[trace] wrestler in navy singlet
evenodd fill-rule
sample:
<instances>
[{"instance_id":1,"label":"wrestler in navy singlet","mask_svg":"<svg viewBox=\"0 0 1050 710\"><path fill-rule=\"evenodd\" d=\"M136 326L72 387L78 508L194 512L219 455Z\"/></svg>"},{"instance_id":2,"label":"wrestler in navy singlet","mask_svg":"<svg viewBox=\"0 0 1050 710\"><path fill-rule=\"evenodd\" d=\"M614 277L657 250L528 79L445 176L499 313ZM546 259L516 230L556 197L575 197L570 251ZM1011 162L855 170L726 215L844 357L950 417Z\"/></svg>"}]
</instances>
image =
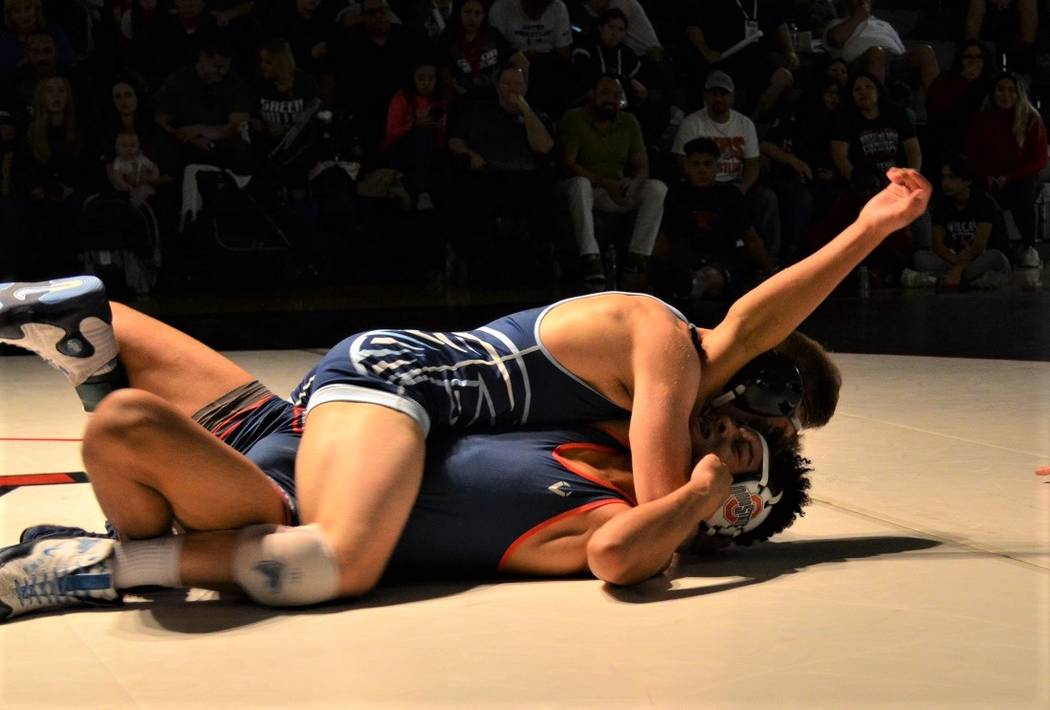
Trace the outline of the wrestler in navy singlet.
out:
<instances>
[{"instance_id":1,"label":"wrestler in navy singlet","mask_svg":"<svg viewBox=\"0 0 1050 710\"><path fill-rule=\"evenodd\" d=\"M308 411L319 404L334 401L363 402L385 405L413 417L427 434L431 426L461 430L466 428L568 423L626 418L630 413L616 405L560 365L539 341L539 327L545 313L563 302L506 316L475 330L463 332L431 332L415 330L373 330L351 336L333 347L294 390L289 400ZM684 322L689 322L677 309L664 305Z\"/></svg>"},{"instance_id":2,"label":"wrestler in navy singlet","mask_svg":"<svg viewBox=\"0 0 1050 710\"><path fill-rule=\"evenodd\" d=\"M460 573L490 575L501 570L501 564L518 542L556 518L618 502L633 505L633 491L621 491L606 482L572 470L560 453L575 446L621 452L627 450L611 437L595 428L585 426L552 430L527 429L464 436L440 441L430 450L420 492L405 529L391 558L390 569L394 572Z\"/></svg>"}]
</instances>

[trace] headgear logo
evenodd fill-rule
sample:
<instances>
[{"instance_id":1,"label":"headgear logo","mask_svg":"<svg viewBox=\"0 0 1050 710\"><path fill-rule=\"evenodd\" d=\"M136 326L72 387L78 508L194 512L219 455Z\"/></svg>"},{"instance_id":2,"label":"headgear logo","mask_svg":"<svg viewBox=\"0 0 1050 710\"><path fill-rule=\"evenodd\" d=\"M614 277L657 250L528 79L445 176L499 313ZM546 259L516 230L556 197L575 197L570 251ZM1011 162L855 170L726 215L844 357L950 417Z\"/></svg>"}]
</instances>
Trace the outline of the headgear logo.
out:
<instances>
[{"instance_id":1,"label":"headgear logo","mask_svg":"<svg viewBox=\"0 0 1050 710\"><path fill-rule=\"evenodd\" d=\"M763 505L760 498L743 487L734 486L731 490L731 494L724 505L723 514L729 525L734 527L745 528L750 520L762 511Z\"/></svg>"}]
</instances>

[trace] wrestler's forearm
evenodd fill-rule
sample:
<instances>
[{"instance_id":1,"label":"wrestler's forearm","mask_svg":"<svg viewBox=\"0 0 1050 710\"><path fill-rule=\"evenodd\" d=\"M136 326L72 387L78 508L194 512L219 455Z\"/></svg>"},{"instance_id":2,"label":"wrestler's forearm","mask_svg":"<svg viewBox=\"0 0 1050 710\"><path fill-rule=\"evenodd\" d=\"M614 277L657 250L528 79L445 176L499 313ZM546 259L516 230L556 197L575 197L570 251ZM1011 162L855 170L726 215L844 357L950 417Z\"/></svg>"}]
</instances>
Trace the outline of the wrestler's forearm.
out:
<instances>
[{"instance_id":1,"label":"wrestler's forearm","mask_svg":"<svg viewBox=\"0 0 1050 710\"><path fill-rule=\"evenodd\" d=\"M887 235L882 231L857 220L824 247L805 259L779 272L757 286L734 303L722 323L735 329L735 343L752 357L773 347L784 340Z\"/></svg>"},{"instance_id":2,"label":"wrestler's forearm","mask_svg":"<svg viewBox=\"0 0 1050 710\"><path fill-rule=\"evenodd\" d=\"M637 584L660 572L667 567L674 553L689 536L694 533L701 520L710 516L728 492L728 483L713 475L696 476L682 487L663 497L624 511L607 522L592 535L587 546L588 566L593 574L604 581L619 585Z\"/></svg>"}]
</instances>

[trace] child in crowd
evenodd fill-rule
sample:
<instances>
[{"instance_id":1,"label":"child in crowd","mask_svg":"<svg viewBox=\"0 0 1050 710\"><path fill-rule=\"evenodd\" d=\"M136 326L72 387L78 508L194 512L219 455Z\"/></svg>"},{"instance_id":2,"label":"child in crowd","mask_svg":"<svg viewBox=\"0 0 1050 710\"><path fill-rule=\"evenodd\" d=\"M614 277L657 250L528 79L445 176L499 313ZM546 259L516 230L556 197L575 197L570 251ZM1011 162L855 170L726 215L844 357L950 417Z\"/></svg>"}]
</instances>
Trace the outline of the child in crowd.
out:
<instances>
[{"instance_id":1,"label":"child in crowd","mask_svg":"<svg viewBox=\"0 0 1050 710\"><path fill-rule=\"evenodd\" d=\"M389 105L383 149L389 154L391 166L405 173L410 191L417 196L417 210L428 210L434 207L430 194L431 175L438 154L447 143L447 103L437 79L437 67L431 60L420 60L416 64L408 86L395 94Z\"/></svg>"},{"instance_id":2,"label":"child in crowd","mask_svg":"<svg viewBox=\"0 0 1050 710\"><path fill-rule=\"evenodd\" d=\"M941 286L954 287L964 284L982 288L998 288L1009 280L1011 272L1009 260L1003 251L987 247L995 225L1001 223L1001 216L997 207L975 182L976 173L972 163L965 156L956 156L942 167L940 198L935 203L933 213L932 250L917 250L914 256L914 266L918 273L906 269L905 282L911 281L915 285L932 284L935 277Z\"/></svg>"},{"instance_id":3,"label":"child in crowd","mask_svg":"<svg viewBox=\"0 0 1050 710\"><path fill-rule=\"evenodd\" d=\"M115 138L115 157L110 166L109 175L112 186L118 191L130 193L131 202L137 206L156 193L156 185L161 176L158 166L146 156L142 152L138 135L132 132L122 132Z\"/></svg>"},{"instance_id":4,"label":"child in crowd","mask_svg":"<svg viewBox=\"0 0 1050 710\"><path fill-rule=\"evenodd\" d=\"M716 297L744 292L754 279L761 280L774 271L769 255L751 223L743 193L731 183L721 183L716 180L721 152L713 139L697 138L686 143L683 169L685 180L668 198L657 252L664 276L676 297L687 298Z\"/></svg>"}]
</instances>

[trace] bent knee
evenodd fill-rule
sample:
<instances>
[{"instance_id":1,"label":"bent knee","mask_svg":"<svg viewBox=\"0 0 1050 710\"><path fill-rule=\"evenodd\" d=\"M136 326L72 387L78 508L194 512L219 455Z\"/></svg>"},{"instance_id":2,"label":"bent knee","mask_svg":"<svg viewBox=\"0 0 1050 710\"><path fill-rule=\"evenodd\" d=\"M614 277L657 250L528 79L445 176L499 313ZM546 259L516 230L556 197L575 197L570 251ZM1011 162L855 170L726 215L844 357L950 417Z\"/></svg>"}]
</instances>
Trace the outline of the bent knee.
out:
<instances>
[{"instance_id":1,"label":"bent knee","mask_svg":"<svg viewBox=\"0 0 1050 710\"><path fill-rule=\"evenodd\" d=\"M86 428L81 452L87 458L96 458L103 452L115 449L130 450L141 449L145 433L159 431L164 427L165 419L171 414L168 406L158 397L142 390L130 388L114 391L103 400L93 414Z\"/></svg>"}]
</instances>

